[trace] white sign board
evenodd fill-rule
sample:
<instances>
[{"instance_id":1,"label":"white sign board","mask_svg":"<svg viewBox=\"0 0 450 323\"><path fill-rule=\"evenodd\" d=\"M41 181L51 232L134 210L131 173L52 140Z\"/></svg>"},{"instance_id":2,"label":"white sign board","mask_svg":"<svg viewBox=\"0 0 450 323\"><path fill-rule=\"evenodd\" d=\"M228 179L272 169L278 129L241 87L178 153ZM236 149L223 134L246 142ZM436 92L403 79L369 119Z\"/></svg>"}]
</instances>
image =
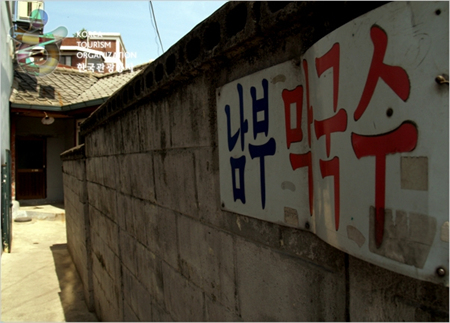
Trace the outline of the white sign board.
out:
<instances>
[{"instance_id":1,"label":"white sign board","mask_svg":"<svg viewBox=\"0 0 450 323\"><path fill-rule=\"evenodd\" d=\"M268 221L309 230L331 245L361 259L408 276L448 286L449 126L448 84L438 84L435 79L439 75L448 80L449 40L448 2L392 2L351 21L314 44L302 57L269 68L226 84L217 90L221 201L223 209Z\"/></svg>"}]
</instances>

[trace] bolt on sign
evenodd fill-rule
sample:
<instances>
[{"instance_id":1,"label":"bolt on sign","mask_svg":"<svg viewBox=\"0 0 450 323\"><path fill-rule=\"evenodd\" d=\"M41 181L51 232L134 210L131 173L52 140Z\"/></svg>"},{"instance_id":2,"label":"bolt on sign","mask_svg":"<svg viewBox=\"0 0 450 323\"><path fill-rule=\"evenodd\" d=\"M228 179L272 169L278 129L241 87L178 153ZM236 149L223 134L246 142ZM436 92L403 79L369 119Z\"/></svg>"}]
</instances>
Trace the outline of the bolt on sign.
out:
<instances>
[{"instance_id":1,"label":"bolt on sign","mask_svg":"<svg viewBox=\"0 0 450 323\"><path fill-rule=\"evenodd\" d=\"M318 41L302 57L266 69L226 84L216 91L218 120L221 198L223 209L264 220L310 231L331 245L356 257L407 276L448 286L449 254L449 183L449 130L448 79L449 35L448 2L392 2L355 19Z\"/></svg>"}]
</instances>

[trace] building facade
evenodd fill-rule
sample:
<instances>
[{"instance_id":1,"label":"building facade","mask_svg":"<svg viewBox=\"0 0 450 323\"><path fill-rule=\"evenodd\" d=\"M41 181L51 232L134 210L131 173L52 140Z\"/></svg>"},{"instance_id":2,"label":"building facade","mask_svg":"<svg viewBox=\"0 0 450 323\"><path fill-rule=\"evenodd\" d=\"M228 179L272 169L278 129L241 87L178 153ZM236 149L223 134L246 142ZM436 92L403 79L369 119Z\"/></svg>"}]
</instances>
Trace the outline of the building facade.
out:
<instances>
[{"instance_id":1,"label":"building facade","mask_svg":"<svg viewBox=\"0 0 450 323\"><path fill-rule=\"evenodd\" d=\"M86 71L104 74L126 69L126 49L122 39L120 33L111 33L105 32L93 33L85 31L75 33L76 37L67 37L63 39L61 44L59 66L64 67L70 67L78 70L82 72Z\"/></svg>"}]
</instances>

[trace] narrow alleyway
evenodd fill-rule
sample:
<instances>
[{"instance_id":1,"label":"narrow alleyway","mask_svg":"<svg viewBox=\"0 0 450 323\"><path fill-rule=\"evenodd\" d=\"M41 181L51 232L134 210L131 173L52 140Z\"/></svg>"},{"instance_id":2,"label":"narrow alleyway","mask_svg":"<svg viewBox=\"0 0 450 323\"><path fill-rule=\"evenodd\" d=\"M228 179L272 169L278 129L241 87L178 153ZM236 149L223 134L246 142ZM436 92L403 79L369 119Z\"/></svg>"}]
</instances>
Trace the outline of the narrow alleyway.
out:
<instances>
[{"instance_id":1,"label":"narrow alleyway","mask_svg":"<svg viewBox=\"0 0 450 323\"><path fill-rule=\"evenodd\" d=\"M11 253L3 253L1 259L1 314L0 321L5 322L17 321L54 322L77 322L98 321L94 313L89 312L85 303L80 279L67 249L66 229L64 219L58 218L51 220L41 220L34 218L30 222L13 222L13 239Z\"/></svg>"}]
</instances>

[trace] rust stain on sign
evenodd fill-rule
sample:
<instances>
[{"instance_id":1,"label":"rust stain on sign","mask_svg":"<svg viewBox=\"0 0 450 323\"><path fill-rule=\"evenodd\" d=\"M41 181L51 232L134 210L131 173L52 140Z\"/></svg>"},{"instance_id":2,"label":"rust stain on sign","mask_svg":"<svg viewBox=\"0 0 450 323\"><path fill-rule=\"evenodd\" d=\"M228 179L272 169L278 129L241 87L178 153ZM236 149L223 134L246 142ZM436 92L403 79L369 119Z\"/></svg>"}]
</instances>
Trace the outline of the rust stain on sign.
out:
<instances>
[{"instance_id":1,"label":"rust stain on sign","mask_svg":"<svg viewBox=\"0 0 450 323\"><path fill-rule=\"evenodd\" d=\"M371 206L370 211L369 248L371 252L408 265L411 265L417 268L423 268L431 248L436 231L436 218L429 216L410 212L409 214L403 211L396 211L394 221L392 209L385 209L385 218L384 235L381 246L378 249L375 242L375 209Z\"/></svg>"}]
</instances>

